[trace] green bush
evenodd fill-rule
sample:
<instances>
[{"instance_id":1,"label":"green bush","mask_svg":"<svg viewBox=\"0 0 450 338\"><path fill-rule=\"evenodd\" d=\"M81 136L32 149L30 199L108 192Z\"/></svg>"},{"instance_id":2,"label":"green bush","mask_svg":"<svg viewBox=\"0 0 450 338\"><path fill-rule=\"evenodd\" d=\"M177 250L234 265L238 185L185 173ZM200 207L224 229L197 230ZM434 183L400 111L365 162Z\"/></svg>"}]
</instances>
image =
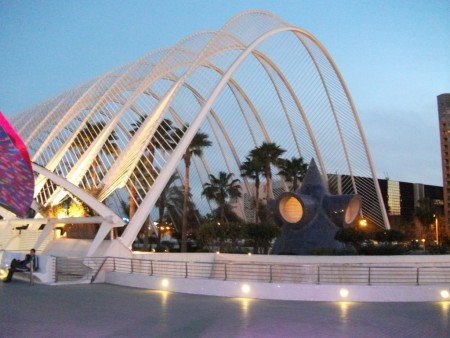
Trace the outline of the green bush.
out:
<instances>
[{"instance_id":1,"label":"green bush","mask_svg":"<svg viewBox=\"0 0 450 338\"><path fill-rule=\"evenodd\" d=\"M369 245L361 247L359 251L360 255L402 255L406 254L407 250L404 246L400 245L386 244L385 244L377 246L373 245Z\"/></svg>"},{"instance_id":2,"label":"green bush","mask_svg":"<svg viewBox=\"0 0 450 338\"><path fill-rule=\"evenodd\" d=\"M446 244L440 244L438 245L433 243L433 244L428 245L426 249L427 252L432 255L446 254L448 250Z\"/></svg>"},{"instance_id":3,"label":"green bush","mask_svg":"<svg viewBox=\"0 0 450 338\"><path fill-rule=\"evenodd\" d=\"M279 235L280 229L273 224L267 223L249 223L245 225L245 236L246 240L253 249L253 253L258 254L258 253L267 254L269 250L272 240Z\"/></svg>"}]
</instances>

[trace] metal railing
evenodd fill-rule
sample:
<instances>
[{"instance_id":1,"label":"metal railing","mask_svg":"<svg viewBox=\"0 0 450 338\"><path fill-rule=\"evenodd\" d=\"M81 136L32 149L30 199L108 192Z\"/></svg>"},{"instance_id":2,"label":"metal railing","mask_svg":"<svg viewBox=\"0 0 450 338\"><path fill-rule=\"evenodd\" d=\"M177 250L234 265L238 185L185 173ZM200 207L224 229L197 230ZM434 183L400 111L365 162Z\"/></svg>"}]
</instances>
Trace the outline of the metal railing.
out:
<instances>
[{"instance_id":1,"label":"metal railing","mask_svg":"<svg viewBox=\"0 0 450 338\"><path fill-rule=\"evenodd\" d=\"M83 258L63 257L56 257L55 272L55 283L62 282L89 281L93 275L98 269L94 269L87 264L87 259ZM100 260L97 257L96 260Z\"/></svg>"},{"instance_id":2,"label":"metal railing","mask_svg":"<svg viewBox=\"0 0 450 338\"><path fill-rule=\"evenodd\" d=\"M284 264L225 262L202 262L134 259L113 257L102 258L66 259L65 269L61 268L63 264L57 262L57 280L61 281L63 276L77 276L81 279L90 279L92 283L101 271L135 274L144 274L149 276L197 279L211 279L229 281L252 281L272 283L332 284L389 285L422 285L445 284L450 283L450 266L425 265L419 266L385 266L357 264ZM74 267L78 267L78 273L74 273Z\"/></svg>"}]
</instances>

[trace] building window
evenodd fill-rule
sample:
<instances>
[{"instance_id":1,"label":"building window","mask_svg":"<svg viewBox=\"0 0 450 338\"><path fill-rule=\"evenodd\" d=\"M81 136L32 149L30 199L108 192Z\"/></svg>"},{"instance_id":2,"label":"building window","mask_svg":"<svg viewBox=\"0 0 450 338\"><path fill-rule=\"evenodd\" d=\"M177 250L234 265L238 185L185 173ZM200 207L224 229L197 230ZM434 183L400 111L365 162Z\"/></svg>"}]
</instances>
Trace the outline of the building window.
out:
<instances>
[{"instance_id":1,"label":"building window","mask_svg":"<svg viewBox=\"0 0 450 338\"><path fill-rule=\"evenodd\" d=\"M390 215L395 216L401 215L401 200L400 189L400 185L398 181L393 181L389 180L388 183L388 197L389 213Z\"/></svg>"}]
</instances>

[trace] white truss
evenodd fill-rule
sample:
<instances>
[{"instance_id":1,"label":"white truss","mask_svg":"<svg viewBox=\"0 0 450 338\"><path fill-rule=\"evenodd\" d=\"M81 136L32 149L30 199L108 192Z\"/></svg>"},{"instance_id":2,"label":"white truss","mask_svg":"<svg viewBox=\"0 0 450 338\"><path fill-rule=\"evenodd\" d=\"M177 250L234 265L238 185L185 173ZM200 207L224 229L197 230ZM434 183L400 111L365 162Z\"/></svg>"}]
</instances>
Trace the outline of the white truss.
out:
<instances>
[{"instance_id":1,"label":"white truss","mask_svg":"<svg viewBox=\"0 0 450 338\"><path fill-rule=\"evenodd\" d=\"M285 157L302 156L307 163L314 157L325 179L329 173L349 177L338 184L343 193L359 193L363 198L363 213L381 227L390 228L365 136L349 92L335 64L323 46L308 32L288 24L267 12L246 12L232 19L220 31L192 34L170 49L152 52L132 64L125 65L13 117L12 123L26 143L33 161L82 188L99 188L100 200L113 206L130 199L136 201L137 209L120 240L126 246L131 245L144 221L153 211L156 202L173 172L182 172L182 155L199 129L210 136L214 146L205 150L202 159L192 166L191 186L193 199L201 210L210 207L201 197L201 183L206 181L210 173L216 174L221 170L231 171L239 178L239 165L251 149L265 141L275 142L286 150ZM35 197L43 204L56 203L64 197L64 190L49 190L46 177L37 178ZM187 127L179 143L160 141L160 125L173 129Z\"/></svg>"}]
</instances>

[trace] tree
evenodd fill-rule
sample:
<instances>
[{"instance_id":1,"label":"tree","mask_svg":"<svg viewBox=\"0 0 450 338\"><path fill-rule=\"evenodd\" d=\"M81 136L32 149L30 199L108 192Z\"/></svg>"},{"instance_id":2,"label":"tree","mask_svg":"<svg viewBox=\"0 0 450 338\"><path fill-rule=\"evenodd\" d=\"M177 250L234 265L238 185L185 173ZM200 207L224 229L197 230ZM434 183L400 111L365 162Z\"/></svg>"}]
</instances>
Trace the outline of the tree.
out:
<instances>
[{"instance_id":1,"label":"tree","mask_svg":"<svg viewBox=\"0 0 450 338\"><path fill-rule=\"evenodd\" d=\"M267 223L256 224L254 223L249 223L245 225L246 239L250 242L253 247L253 252L256 254L260 253L267 254L269 250L271 242L274 238L278 236L280 229L275 226L275 225Z\"/></svg>"},{"instance_id":2,"label":"tree","mask_svg":"<svg viewBox=\"0 0 450 338\"><path fill-rule=\"evenodd\" d=\"M173 139L174 131L171 120L165 119L159 124L153 136L147 146L147 154L144 154L136 166L133 173L134 179L129 182L130 199L129 208L130 206L129 216L131 220L137 208L137 200L138 192L135 187L138 182L140 186L145 186L146 182L152 182L156 176L156 170L153 164L156 149L161 149L168 150L173 149L175 143ZM139 129L145 121L148 116L144 115L138 118L138 120L131 124L130 134L133 135L138 132ZM143 225L144 240L143 238L143 246L144 250L148 250L148 239L149 235L148 226L149 222L147 218Z\"/></svg>"},{"instance_id":3,"label":"tree","mask_svg":"<svg viewBox=\"0 0 450 338\"><path fill-rule=\"evenodd\" d=\"M148 142L147 148L149 155L149 160L153 165L154 155L156 149L167 150L173 149L176 144L175 139L174 140L176 130L173 126L172 120L164 119L158 126L158 127L149 143ZM144 116L140 116L139 120L131 124L132 128L130 131L131 135L133 135L137 132L144 122L147 117L145 114Z\"/></svg>"},{"instance_id":4,"label":"tree","mask_svg":"<svg viewBox=\"0 0 450 338\"><path fill-rule=\"evenodd\" d=\"M366 238L366 237L365 233L355 228L351 227L347 228L343 228L338 230L335 235L334 239L344 244L347 248L351 246L353 246L356 251L358 251L362 243Z\"/></svg>"},{"instance_id":5,"label":"tree","mask_svg":"<svg viewBox=\"0 0 450 338\"><path fill-rule=\"evenodd\" d=\"M284 177L285 181L294 183L292 189L295 193L297 191L299 186L299 182L302 182L305 176L307 171L308 165L304 162L302 157L299 158L293 157L290 159L280 159L278 165L281 170L277 174Z\"/></svg>"},{"instance_id":6,"label":"tree","mask_svg":"<svg viewBox=\"0 0 450 338\"><path fill-rule=\"evenodd\" d=\"M224 207L224 219L228 222L242 223L243 221L236 213L231 205L226 203ZM212 210L212 213L208 215L210 215L212 220L220 220L221 216L220 206L214 210Z\"/></svg>"},{"instance_id":7,"label":"tree","mask_svg":"<svg viewBox=\"0 0 450 338\"><path fill-rule=\"evenodd\" d=\"M163 190L162 191L158 199L155 204L158 208L159 214L159 222L161 225L164 221L165 210L171 196L171 191L172 193L173 189L171 189L172 184L179 178L176 174L172 174Z\"/></svg>"},{"instance_id":8,"label":"tree","mask_svg":"<svg viewBox=\"0 0 450 338\"><path fill-rule=\"evenodd\" d=\"M228 223L206 222L201 225L196 234L196 237L203 249L210 251L217 251L218 248L220 252L236 253L243 252L238 241L243 238L245 230L241 223L232 222Z\"/></svg>"},{"instance_id":9,"label":"tree","mask_svg":"<svg viewBox=\"0 0 450 338\"><path fill-rule=\"evenodd\" d=\"M85 126L76 137L73 142L71 146L72 151L73 150L77 149L80 155L84 153L90 146L100 134L105 127L106 123L102 121L94 123L87 122ZM117 136L113 130L102 147L102 150L106 150L109 154L113 154L117 148L116 139L117 141ZM97 155L92 164L92 185L96 188L97 180L98 157Z\"/></svg>"},{"instance_id":10,"label":"tree","mask_svg":"<svg viewBox=\"0 0 450 338\"><path fill-rule=\"evenodd\" d=\"M209 175L210 183L204 183L203 188L202 196L204 196L209 200L213 200L219 205L220 209L220 220L223 224L225 220L225 205L229 198L236 198L241 197L240 184L239 186L240 180L238 179L233 179L234 174L221 171L217 177L211 174Z\"/></svg>"},{"instance_id":11,"label":"tree","mask_svg":"<svg viewBox=\"0 0 450 338\"><path fill-rule=\"evenodd\" d=\"M271 165L277 165L280 157L286 150L283 149L275 143L270 142L263 142L261 146L257 147L250 152L250 156L254 157L258 159L258 161L262 162L264 166L264 173L266 181L266 202L268 206L270 200L272 192L271 181ZM266 219L269 219L269 209L267 206L266 211Z\"/></svg>"},{"instance_id":12,"label":"tree","mask_svg":"<svg viewBox=\"0 0 450 338\"><path fill-rule=\"evenodd\" d=\"M73 218L93 216L97 216L96 212L83 202L75 197L68 197L56 205L52 205L40 206L39 213L46 218ZM86 239L93 239L96 235L100 225L96 223L68 224L70 223L64 225L62 231L66 233L67 238ZM84 191L96 197L96 193L100 190L92 188Z\"/></svg>"},{"instance_id":13,"label":"tree","mask_svg":"<svg viewBox=\"0 0 450 338\"><path fill-rule=\"evenodd\" d=\"M434 217L436 215L437 209L436 207L430 198L423 198L418 201L418 206L415 211L415 215L421 224L423 228L424 233L428 235L429 231L428 230L429 226L433 223Z\"/></svg>"},{"instance_id":14,"label":"tree","mask_svg":"<svg viewBox=\"0 0 450 338\"><path fill-rule=\"evenodd\" d=\"M251 155L246 157L245 161L241 164L240 169L242 177L247 177L255 181L255 195L254 199L255 215L255 220L257 224L259 221L259 199L260 178L264 171L264 166L261 160L254 156Z\"/></svg>"},{"instance_id":15,"label":"tree","mask_svg":"<svg viewBox=\"0 0 450 338\"><path fill-rule=\"evenodd\" d=\"M205 223L201 225L196 234L196 237L199 243L202 247L208 251L212 251L217 240L219 236L219 229L217 224L213 222L211 223Z\"/></svg>"},{"instance_id":16,"label":"tree","mask_svg":"<svg viewBox=\"0 0 450 338\"><path fill-rule=\"evenodd\" d=\"M374 237L378 242L383 243L401 242L406 240L406 235L398 230L390 229L389 230L379 231L374 234Z\"/></svg>"},{"instance_id":17,"label":"tree","mask_svg":"<svg viewBox=\"0 0 450 338\"><path fill-rule=\"evenodd\" d=\"M184 156L183 155L185 166L184 193L182 215L181 244L181 252L187 252L187 219L189 195L189 182L190 168L191 160L192 156L201 156L204 148L212 145L211 141L208 139L208 135L199 131L193 138L191 143L186 149ZM183 134L180 130L179 135ZM183 129L186 130L187 128Z\"/></svg>"},{"instance_id":18,"label":"tree","mask_svg":"<svg viewBox=\"0 0 450 338\"><path fill-rule=\"evenodd\" d=\"M167 212L166 215L168 219L172 222L177 230L178 232L181 228L183 215L182 209L184 198L184 193L183 186L174 185L169 188L168 193L166 196L166 208ZM188 218L192 210L196 208L190 200L191 195L189 192L188 213Z\"/></svg>"},{"instance_id":19,"label":"tree","mask_svg":"<svg viewBox=\"0 0 450 338\"><path fill-rule=\"evenodd\" d=\"M178 206L182 204L183 193L179 186L174 186L173 183L179 178L177 174L172 174L169 180L164 188L155 204L158 209L159 215L159 225L164 224L164 219L166 216L165 212L167 207L168 211L169 217L171 212L170 210L175 208L179 210ZM158 234L159 242L161 239L160 233ZM176 223L172 222L176 229Z\"/></svg>"}]
</instances>

